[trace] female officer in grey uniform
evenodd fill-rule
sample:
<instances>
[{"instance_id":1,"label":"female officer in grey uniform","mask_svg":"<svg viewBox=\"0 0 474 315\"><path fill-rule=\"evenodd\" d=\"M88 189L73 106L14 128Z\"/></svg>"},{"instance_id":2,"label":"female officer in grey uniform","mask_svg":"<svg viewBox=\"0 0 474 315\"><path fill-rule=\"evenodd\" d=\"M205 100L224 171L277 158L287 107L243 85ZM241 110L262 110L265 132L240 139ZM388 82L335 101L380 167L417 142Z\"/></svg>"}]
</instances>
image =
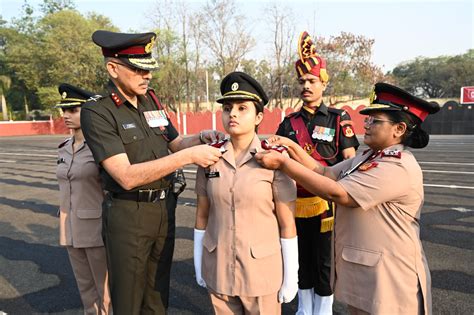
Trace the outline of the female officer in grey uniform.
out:
<instances>
[{"instance_id":1,"label":"female officer in grey uniform","mask_svg":"<svg viewBox=\"0 0 474 315\"><path fill-rule=\"evenodd\" d=\"M101 235L102 225L102 209L103 193L98 169L91 152L84 140L80 123L80 117L81 105L94 94L67 84L61 84L58 88L63 100L56 106L62 109L65 124L72 132L73 136L59 145L58 156L57 176L60 190L60 245L65 246L68 252L84 308L84 314L107 314L112 313L108 286L108 277L105 250Z\"/></svg>"},{"instance_id":2,"label":"female officer in grey uniform","mask_svg":"<svg viewBox=\"0 0 474 315\"><path fill-rule=\"evenodd\" d=\"M430 274L420 238L420 213L424 198L422 172L412 153L405 147L422 148L428 144L429 136L421 127L425 117L440 110L437 105L425 101L389 84L377 83L373 92L370 106L360 112L366 115L364 141L370 149L355 157L330 167L323 167L312 160L297 146L290 147L289 151L302 165L295 161L269 152L257 154L256 158L261 164L272 169L278 168L289 175L305 188L327 200L334 200L338 206L335 221L332 278L335 298L349 305L349 310L354 314L431 314L431 283ZM275 143L287 142L274 135L271 140Z\"/></svg>"}]
</instances>

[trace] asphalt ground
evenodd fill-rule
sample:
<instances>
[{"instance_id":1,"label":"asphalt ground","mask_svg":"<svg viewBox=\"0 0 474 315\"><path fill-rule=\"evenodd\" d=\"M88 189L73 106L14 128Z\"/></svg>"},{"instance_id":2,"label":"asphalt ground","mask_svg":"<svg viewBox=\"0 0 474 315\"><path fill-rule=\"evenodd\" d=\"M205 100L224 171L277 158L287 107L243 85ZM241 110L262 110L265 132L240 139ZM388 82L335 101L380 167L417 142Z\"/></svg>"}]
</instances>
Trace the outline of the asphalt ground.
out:
<instances>
[{"instance_id":1,"label":"asphalt ground","mask_svg":"<svg viewBox=\"0 0 474 315\"><path fill-rule=\"evenodd\" d=\"M32 137L0 137L0 311L12 314L82 314L80 298L65 249L58 245L58 187L55 175L57 146L65 136L36 136ZM474 314L474 136L433 136L428 148L413 151L423 170L425 187L425 201L421 218L421 236L431 271L433 291L433 309L435 314ZM206 290L197 286L194 279L193 259L193 228L196 199L193 190L195 182L195 166L185 168L188 185L184 193L180 196L177 214L176 245L172 270L169 314L212 314ZM283 314L295 314L296 300L283 306ZM335 302L335 314L346 314L345 306Z\"/></svg>"}]
</instances>

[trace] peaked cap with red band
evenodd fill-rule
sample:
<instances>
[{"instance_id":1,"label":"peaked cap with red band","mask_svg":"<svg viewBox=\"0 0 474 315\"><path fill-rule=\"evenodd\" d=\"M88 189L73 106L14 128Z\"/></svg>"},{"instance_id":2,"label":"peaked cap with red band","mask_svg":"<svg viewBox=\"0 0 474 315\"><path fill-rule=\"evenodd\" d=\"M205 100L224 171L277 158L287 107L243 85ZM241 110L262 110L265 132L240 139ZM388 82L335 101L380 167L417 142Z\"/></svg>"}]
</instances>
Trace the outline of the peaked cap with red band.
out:
<instances>
[{"instance_id":1,"label":"peaked cap with red band","mask_svg":"<svg viewBox=\"0 0 474 315\"><path fill-rule=\"evenodd\" d=\"M295 66L297 73L298 77L300 77L307 73L309 73L318 77L319 77L322 82L328 82L329 78L328 74L326 70L326 61L320 56L316 52L316 47L312 39L308 33L305 31L301 33L298 41L298 53L300 59L296 62Z\"/></svg>"},{"instance_id":2,"label":"peaked cap with red band","mask_svg":"<svg viewBox=\"0 0 474 315\"><path fill-rule=\"evenodd\" d=\"M95 44L101 47L104 57L111 57L118 58L129 66L140 69L152 71L158 69L157 61L152 56L152 50L156 36L154 32L134 34L126 33L119 33L102 30L93 32L92 39Z\"/></svg>"},{"instance_id":3,"label":"peaked cap with red band","mask_svg":"<svg viewBox=\"0 0 474 315\"><path fill-rule=\"evenodd\" d=\"M417 117L422 121L430 114L434 114L440 110L439 104L431 103L415 96L414 96L400 88L386 83L376 83L370 98L370 105L359 112L362 114L368 114L374 111L405 111Z\"/></svg>"}]
</instances>

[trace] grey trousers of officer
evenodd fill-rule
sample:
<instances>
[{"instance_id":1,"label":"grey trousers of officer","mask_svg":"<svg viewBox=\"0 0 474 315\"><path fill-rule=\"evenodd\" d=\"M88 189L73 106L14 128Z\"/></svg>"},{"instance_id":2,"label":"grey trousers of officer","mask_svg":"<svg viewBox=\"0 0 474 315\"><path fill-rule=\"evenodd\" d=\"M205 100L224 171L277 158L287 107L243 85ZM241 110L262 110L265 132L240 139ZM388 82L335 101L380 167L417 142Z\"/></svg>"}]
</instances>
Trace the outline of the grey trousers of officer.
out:
<instances>
[{"instance_id":1,"label":"grey trousers of officer","mask_svg":"<svg viewBox=\"0 0 474 315\"><path fill-rule=\"evenodd\" d=\"M168 301L167 290L164 296L157 287L168 289L169 282L169 270L159 271L158 267L163 259L170 261L171 257L162 257L168 232L168 217L165 199L155 203L128 201L130 200L113 199L110 195L105 198L103 205L103 233L106 249L109 274L109 280L113 310L116 315L153 314L165 314ZM166 279L161 280L158 274L163 274ZM168 282L159 284L160 281Z\"/></svg>"},{"instance_id":2,"label":"grey trousers of officer","mask_svg":"<svg viewBox=\"0 0 474 315\"><path fill-rule=\"evenodd\" d=\"M84 314L91 315L105 315L112 314L108 284L108 280L106 264L106 253L104 247L78 248L74 248L71 246L66 246L70 261L77 283L84 309Z\"/></svg>"}]
</instances>

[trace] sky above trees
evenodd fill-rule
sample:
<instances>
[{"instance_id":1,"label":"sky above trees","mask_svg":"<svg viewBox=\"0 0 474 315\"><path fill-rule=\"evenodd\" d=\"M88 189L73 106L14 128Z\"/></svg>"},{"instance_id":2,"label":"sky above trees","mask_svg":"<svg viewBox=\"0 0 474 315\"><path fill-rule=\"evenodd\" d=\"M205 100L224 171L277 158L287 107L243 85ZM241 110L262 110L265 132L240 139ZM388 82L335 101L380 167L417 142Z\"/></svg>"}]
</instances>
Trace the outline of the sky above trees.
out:
<instances>
[{"instance_id":1,"label":"sky above trees","mask_svg":"<svg viewBox=\"0 0 474 315\"><path fill-rule=\"evenodd\" d=\"M271 43L271 35L268 28L268 6L275 3L287 7L294 20L293 23L296 34L306 29L312 36L336 36L343 32L349 32L356 35L361 35L374 40L372 61L386 71L391 70L400 62L414 59L419 56L428 57L463 54L469 49L474 47L474 2L469 0L322 0L264 1L260 0L236 0L236 12L247 17L246 26L257 40L250 52L250 57L256 59L268 58L265 46ZM156 7L172 1L154 0L75 0L76 8L83 13L93 11L109 17L113 23L123 31L132 30L136 31L152 29L155 18ZM1 0L0 11L4 19L8 20L12 17L19 14L23 0ZM206 0L186 0L188 11L197 10L205 4ZM42 0L31 0L27 2L34 5L42 2Z\"/></svg>"}]
</instances>

